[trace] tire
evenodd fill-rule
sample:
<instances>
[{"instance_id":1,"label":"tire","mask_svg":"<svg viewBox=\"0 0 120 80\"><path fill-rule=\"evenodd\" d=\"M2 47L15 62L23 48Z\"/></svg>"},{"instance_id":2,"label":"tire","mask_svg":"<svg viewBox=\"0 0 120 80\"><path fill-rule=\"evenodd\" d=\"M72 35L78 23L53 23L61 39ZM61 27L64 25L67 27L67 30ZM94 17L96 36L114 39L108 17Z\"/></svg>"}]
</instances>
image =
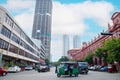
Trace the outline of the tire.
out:
<instances>
[{"instance_id":1,"label":"tire","mask_svg":"<svg viewBox=\"0 0 120 80\"><path fill-rule=\"evenodd\" d=\"M50 69L47 70L50 71Z\"/></svg>"},{"instance_id":2,"label":"tire","mask_svg":"<svg viewBox=\"0 0 120 80\"><path fill-rule=\"evenodd\" d=\"M78 74L75 74L75 77L78 77Z\"/></svg>"},{"instance_id":3,"label":"tire","mask_svg":"<svg viewBox=\"0 0 120 80\"><path fill-rule=\"evenodd\" d=\"M72 77L72 74L68 75L71 77Z\"/></svg>"},{"instance_id":4,"label":"tire","mask_svg":"<svg viewBox=\"0 0 120 80\"><path fill-rule=\"evenodd\" d=\"M18 73L18 70L14 71L17 73Z\"/></svg>"},{"instance_id":5,"label":"tire","mask_svg":"<svg viewBox=\"0 0 120 80\"><path fill-rule=\"evenodd\" d=\"M57 77L60 77L62 75L58 74L57 73Z\"/></svg>"},{"instance_id":6,"label":"tire","mask_svg":"<svg viewBox=\"0 0 120 80\"><path fill-rule=\"evenodd\" d=\"M6 74L8 73L4 72L3 71L2 76L6 76Z\"/></svg>"},{"instance_id":7,"label":"tire","mask_svg":"<svg viewBox=\"0 0 120 80\"><path fill-rule=\"evenodd\" d=\"M39 74L41 72L39 68L38 70Z\"/></svg>"}]
</instances>

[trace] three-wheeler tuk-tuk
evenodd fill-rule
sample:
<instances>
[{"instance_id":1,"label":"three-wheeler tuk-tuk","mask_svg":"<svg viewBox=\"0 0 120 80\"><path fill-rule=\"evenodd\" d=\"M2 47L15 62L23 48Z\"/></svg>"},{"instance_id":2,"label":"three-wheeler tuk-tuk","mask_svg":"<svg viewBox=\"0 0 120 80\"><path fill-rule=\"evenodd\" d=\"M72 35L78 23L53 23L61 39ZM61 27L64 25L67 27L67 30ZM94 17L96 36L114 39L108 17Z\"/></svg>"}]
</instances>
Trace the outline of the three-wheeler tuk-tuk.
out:
<instances>
[{"instance_id":1,"label":"three-wheeler tuk-tuk","mask_svg":"<svg viewBox=\"0 0 120 80\"><path fill-rule=\"evenodd\" d=\"M60 62L62 63L58 66L57 67L56 69L57 77L60 77L62 75L67 75L72 76L73 74L76 78L78 76L79 72L78 67L78 63L76 62L72 62L68 61L70 62Z\"/></svg>"}]
</instances>

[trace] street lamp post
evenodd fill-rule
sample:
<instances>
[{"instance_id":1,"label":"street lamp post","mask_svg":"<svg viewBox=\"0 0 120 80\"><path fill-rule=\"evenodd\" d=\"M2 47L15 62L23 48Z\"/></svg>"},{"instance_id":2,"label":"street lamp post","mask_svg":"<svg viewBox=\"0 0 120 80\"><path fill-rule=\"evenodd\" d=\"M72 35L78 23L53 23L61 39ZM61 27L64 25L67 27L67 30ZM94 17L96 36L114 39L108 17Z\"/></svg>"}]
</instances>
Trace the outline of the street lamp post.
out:
<instances>
[{"instance_id":1,"label":"street lamp post","mask_svg":"<svg viewBox=\"0 0 120 80\"><path fill-rule=\"evenodd\" d=\"M112 36L114 34L112 33L103 33L102 31L101 35L107 35Z\"/></svg>"},{"instance_id":2,"label":"street lamp post","mask_svg":"<svg viewBox=\"0 0 120 80\"><path fill-rule=\"evenodd\" d=\"M108 32L101 32L101 35L104 35L113 36L113 33L111 32L106 33ZM119 37L120 39L120 32L118 32Z\"/></svg>"}]
</instances>

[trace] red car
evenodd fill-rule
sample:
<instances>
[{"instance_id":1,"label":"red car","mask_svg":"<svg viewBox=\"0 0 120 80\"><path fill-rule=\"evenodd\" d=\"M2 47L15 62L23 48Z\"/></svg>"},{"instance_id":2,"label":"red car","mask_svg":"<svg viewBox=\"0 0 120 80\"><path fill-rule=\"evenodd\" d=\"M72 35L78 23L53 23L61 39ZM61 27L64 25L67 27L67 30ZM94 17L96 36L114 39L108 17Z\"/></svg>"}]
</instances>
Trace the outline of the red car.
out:
<instances>
[{"instance_id":1,"label":"red car","mask_svg":"<svg viewBox=\"0 0 120 80\"><path fill-rule=\"evenodd\" d=\"M7 75L8 71L7 70L2 68L1 66L0 68L0 75L4 76Z\"/></svg>"}]
</instances>

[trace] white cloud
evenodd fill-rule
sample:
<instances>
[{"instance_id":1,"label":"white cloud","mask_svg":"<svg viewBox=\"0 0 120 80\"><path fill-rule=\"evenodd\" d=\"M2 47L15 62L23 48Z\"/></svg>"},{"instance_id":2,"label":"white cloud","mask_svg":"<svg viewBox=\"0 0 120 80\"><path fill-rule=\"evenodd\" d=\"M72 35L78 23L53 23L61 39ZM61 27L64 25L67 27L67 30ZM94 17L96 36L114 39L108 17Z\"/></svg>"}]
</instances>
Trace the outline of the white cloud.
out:
<instances>
[{"instance_id":1,"label":"white cloud","mask_svg":"<svg viewBox=\"0 0 120 80\"><path fill-rule=\"evenodd\" d=\"M30 10L31 11L33 11L34 10L35 2L34 0L7 0L7 4L3 5L12 11L14 11L14 13L22 13L20 12L26 11L26 12Z\"/></svg>"},{"instance_id":2,"label":"white cloud","mask_svg":"<svg viewBox=\"0 0 120 80\"><path fill-rule=\"evenodd\" d=\"M97 25L102 26L107 26L108 21L110 20L110 14L113 9L114 9L113 5L107 2L103 1L95 2L89 1L85 1L81 3L67 4L63 4L57 1L55 2L54 0L53 5L52 23L52 40L51 44L52 46L51 51L53 60L58 59L57 57L59 57L63 54L62 47L62 35L65 34L73 35L74 34L78 34L82 36L84 34L85 34L86 29L91 29L89 25L86 25L85 20L90 18L91 20L95 20ZM6 5L5 3L4 6L8 8L13 13L17 13L17 16L16 14L15 18L21 26L25 31L26 33L30 34L32 28L33 22L34 13L35 5L35 1L33 0L8 0ZM57 34L57 38L56 36Z\"/></svg>"},{"instance_id":3,"label":"white cloud","mask_svg":"<svg viewBox=\"0 0 120 80\"><path fill-rule=\"evenodd\" d=\"M53 35L54 34L59 33L66 34L70 34L77 33L78 35L78 33L82 34L85 28L84 25L85 27L85 25L81 19L80 21L80 18L76 16L76 13L74 12L74 8L70 8L69 5L65 5L58 3L60 2L56 2L54 3L53 4L53 15L52 13L53 16L52 21L53 19L52 23L53 21L52 25L53 23L52 28Z\"/></svg>"},{"instance_id":4,"label":"white cloud","mask_svg":"<svg viewBox=\"0 0 120 80\"><path fill-rule=\"evenodd\" d=\"M62 50L63 45L62 36L60 35L54 35L51 37L55 39L51 41L51 45L52 43L51 48L52 57L53 59L51 60L57 61L63 54L63 48Z\"/></svg>"},{"instance_id":5,"label":"white cloud","mask_svg":"<svg viewBox=\"0 0 120 80\"><path fill-rule=\"evenodd\" d=\"M75 4L62 4L58 2L54 2L53 5L53 13L52 34L78 34L82 36L83 35L85 35L85 33L86 29L90 28L90 26L86 25L84 20L87 19L95 20L96 24L98 24L100 26L106 27L110 16L110 12L114 9L113 5L109 3L101 1L102 2L98 2L84 1L86 2ZM57 49L58 50L56 53L60 52L60 49L59 51L58 49L63 48L61 47L53 47L52 51ZM54 45L58 46L58 44L57 43L59 42L60 43L62 42L62 38L61 40L58 40L58 42L55 42L54 41ZM89 32L86 33L92 33L93 34L89 36L91 36L95 35L95 33ZM62 50L61 52L63 55L62 51L63 52ZM53 37L52 39L54 39ZM89 34L86 34L87 35Z\"/></svg>"},{"instance_id":6,"label":"white cloud","mask_svg":"<svg viewBox=\"0 0 120 80\"><path fill-rule=\"evenodd\" d=\"M7 0L6 4L2 4L6 9L7 7L7 9L11 14L12 12L12 14L17 22L26 33L30 36L31 36L31 34L33 23L34 15L35 5L35 1L33 0Z\"/></svg>"},{"instance_id":7,"label":"white cloud","mask_svg":"<svg viewBox=\"0 0 120 80\"><path fill-rule=\"evenodd\" d=\"M113 6L109 3L101 1L103 2L98 2L84 1L86 2L75 4L62 4L58 2L54 2L53 5L53 27L52 25L53 29L52 29L54 34L54 32L56 33L60 32L61 33L66 33L66 31L69 33L80 33L80 34L84 33L85 30L87 26L84 21L84 20L88 18L94 19L96 20L96 24L97 23L101 26L106 26L110 15L110 13L113 9Z\"/></svg>"},{"instance_id":8,"label":"white cloud","mask_svg":"<svg viewBox=\"0 0 120 80\"><path fill-rule=\"evenodd\" d=\"M17 23L18 21L20 25L25 32L26 32L30 37L32 32L30 31L32 31L33 21L33 17L34 19L33 14L26 13L22 13L24 14L16 15L15 18L17 21Z\"/></svg>"}]
</instances>

